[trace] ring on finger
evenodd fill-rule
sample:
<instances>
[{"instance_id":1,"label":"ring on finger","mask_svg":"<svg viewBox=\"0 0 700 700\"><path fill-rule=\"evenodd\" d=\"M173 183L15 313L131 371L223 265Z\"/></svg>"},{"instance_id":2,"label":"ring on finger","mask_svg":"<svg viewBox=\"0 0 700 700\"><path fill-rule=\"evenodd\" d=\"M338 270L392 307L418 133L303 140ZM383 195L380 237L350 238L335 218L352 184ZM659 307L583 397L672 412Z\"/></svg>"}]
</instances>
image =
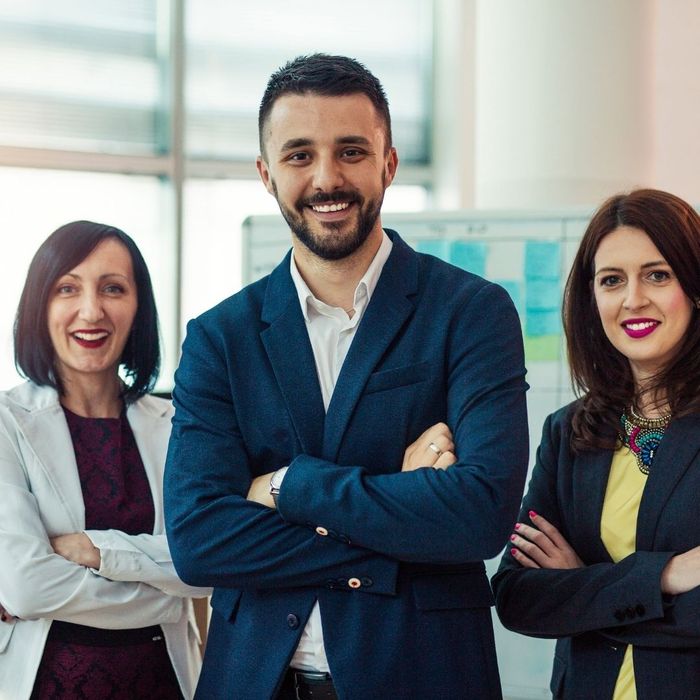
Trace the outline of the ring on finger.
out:
<instances>
[{"instance_id":1,"label":"ring on finger","mask_svg":"<svg viewBox=\"0 0 700 700\"><path fill-rule=\"evenodd\" d=\"M434 442L430 442L428 446L428 448L434 452L438 457L440 457L442 453L442 451Z\"/></svg>"}]
</instances>

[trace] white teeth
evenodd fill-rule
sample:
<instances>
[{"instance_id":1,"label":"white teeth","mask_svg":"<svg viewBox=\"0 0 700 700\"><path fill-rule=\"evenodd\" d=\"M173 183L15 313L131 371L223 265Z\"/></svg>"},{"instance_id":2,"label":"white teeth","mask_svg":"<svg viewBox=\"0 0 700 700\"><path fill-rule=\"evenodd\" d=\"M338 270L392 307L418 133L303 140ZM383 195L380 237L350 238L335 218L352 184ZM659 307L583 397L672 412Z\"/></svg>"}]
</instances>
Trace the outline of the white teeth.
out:
<instances>
[{"instance_id":1,"label":"white teeth","mask_svg":"<svg viewBox=\"0 0 700 700\"><path fill-rule=\"evenodd\" d=\"M322 213L334 212L339 211L346 209L350 204L346 202L338 203L322 205L312 205L313 210Z\"/></svg>"},{"instance_id":2,"label":"white teeth","mask_svg":"<svg viewBox=\"0 0 700 700\"><path fill-rule=\"evenodd\" d=\"M73 333L75 338L89 341L93 341L102 339L108 337L109 333L105 331L101 331L97 332L77 332Z\"/></svg>"},{"instance_id":3,"label":"white teeth","mask_svg":"<svg viewBox=\"0 0 700 700\"><path fill-rule=\"evenodd\" d=\"M634 331L637 331L649 328L658 324L652 321L646 321L648 322L634 323L628 323L624 325L628 328Z\"/></svg>"}]
</instances>

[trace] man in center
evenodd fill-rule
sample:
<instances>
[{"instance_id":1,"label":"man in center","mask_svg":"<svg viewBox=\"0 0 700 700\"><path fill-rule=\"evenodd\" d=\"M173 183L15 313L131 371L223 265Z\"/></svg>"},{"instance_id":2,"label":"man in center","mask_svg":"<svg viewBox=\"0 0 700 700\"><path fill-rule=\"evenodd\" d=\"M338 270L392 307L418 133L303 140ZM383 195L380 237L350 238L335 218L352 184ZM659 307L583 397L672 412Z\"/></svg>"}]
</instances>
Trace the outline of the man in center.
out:
<instances>
[{"instance_id":1,"label":"man in center","mask_svg":"<svg viewBox=\"0 0 700 700\"><path fill-rule=\"evenodd\" d=\"M501 552L520 504L528 457L523 351L518 317L506 292L495 284L409 248L396 232L382 229L380 212L385 190L394 178L398 164L386 97L378 80L360 62L344 57L319 54L296 58L271 76L260 107L258 171L291 230L292 250L270 274L189 323L174 393L176 410L165 478L167 526L174 562L183 581L214 588L212 620L197 698L488 699L501 697L490 612L493 601L482 561Z\"/></svg>"}]
</instances>

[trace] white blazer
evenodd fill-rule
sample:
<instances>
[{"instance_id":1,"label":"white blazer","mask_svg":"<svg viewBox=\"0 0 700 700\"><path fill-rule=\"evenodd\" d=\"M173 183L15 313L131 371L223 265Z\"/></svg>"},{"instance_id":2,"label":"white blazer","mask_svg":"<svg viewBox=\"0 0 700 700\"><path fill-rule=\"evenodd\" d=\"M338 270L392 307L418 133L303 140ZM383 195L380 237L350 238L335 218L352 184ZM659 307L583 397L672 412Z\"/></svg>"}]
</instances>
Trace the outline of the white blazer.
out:
<instances>
[{"instance_id":1,"label":"white blazer","mask_svg":"<svg viewBox=\"0 0 700 700\"><path fill-rule=\"evenodd\" d=\"M161 625L170 658L185 698L192 698L201 666L198 634L190 597L204 597L211 591L184 585L175 573L164 532L162 481L172 413L171 402L146 395L128 407L127 414L148 478L155 508L154 533L132 536L116 530L85 531L85 515L81 486L69 429L55 390L28 382L0 394L0 602L18 621L0 624L0 700L25 700L30 696L51 623L54 619L106 629L119 629ZM101 569L93 570L73 563L54 553L48 538L84 530L101 553Z\"/></svg>"}]
</instances>

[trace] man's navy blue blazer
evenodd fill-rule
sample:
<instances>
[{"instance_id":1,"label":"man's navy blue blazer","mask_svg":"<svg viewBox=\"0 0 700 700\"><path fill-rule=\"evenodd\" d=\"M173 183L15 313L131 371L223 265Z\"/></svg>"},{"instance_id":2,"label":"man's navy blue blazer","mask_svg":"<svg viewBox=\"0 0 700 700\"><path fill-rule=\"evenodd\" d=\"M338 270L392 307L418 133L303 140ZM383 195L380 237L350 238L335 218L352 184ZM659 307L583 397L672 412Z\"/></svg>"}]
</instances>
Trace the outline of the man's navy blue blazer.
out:
<instances>
[{"instance_id":1,"label":"man's navy blue blazer","mask_svg":"<svg viewBox=\"0 0 700 700\"><path fill-rule=\"evenodd\" d=\"M387 231L394 244L341 370L328 410L324 411L314 358L287 256L273 272L189 323L173 396L176 409L165 477L166 522L174 563L184 582L214 587L212 618L198 698L274 698L316 599L320 604L326 653L340 698L501 698L489 607L494 603L482 560L498 555L515 523L527 469L528 447L523 350L519 320L511 300L501 287L408 247L395 232ZM443 420L453 432L458 462L447 470L426 468L400 473L404 451L425 429ZM245 500L252 478L289 465L276 510Z\"/></svg>"}]
</instances>

